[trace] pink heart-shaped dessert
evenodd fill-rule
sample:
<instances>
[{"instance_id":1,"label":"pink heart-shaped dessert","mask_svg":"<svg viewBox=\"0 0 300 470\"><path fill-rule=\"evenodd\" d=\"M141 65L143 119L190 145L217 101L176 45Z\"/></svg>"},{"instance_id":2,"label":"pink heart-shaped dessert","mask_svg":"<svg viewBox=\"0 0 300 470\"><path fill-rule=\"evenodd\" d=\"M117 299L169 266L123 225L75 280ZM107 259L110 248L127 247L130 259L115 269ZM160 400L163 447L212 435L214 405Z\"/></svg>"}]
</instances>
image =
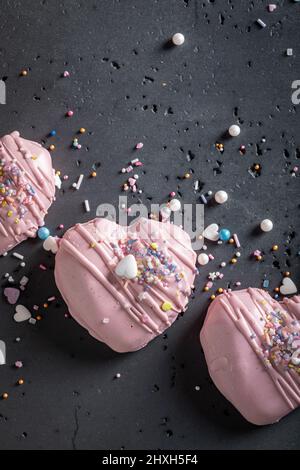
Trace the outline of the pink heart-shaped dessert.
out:
<instances>
[{"instance_id":1,"label":"pink heart-shaped dessert","mask_svg":"<svg viewBox=\"0 0 300 470\"><path fill-rule=\"evenodd\" d=\"M55 176L49 152L37 143L21 138L19 133L16 131L0 139L0 254L4 253L29 237L35 237L39 227L44 225L44 218L54 199L55 191Z\"/></svg>"},{"instance_id":2,"label":"pink heart-shaped dessert","mask_svg":"<svg viewBox=\"0 0 300 470\"><path fill-rule=\"evenodd\" d=\"M251 288L234 292L227 292L217 298L210 306L202 329L200 334L200 338L211 377L215 384L221 392L240 412L249 421L258 425L270 424L276 422L300 405L300 296L278 302L271 297L268 293L260 289Z\"/></svg>"},{"instance_id":3,"label":"pink heart-shaped dessert","mask_svg":"<svg viewBox=\"0 0 300 470\"><path fill-rule=\"evenodd\" d=\"M8 287L4 289L4 295L7 299L8 303L9 303L12 305L16 304L19 298L20 294L20 290L16 288Z\"/></svg>"},{"instance_id":4,"label":"pink heart-shaped dessert","mask_svg":"<svg viewBox=\"0 0 300 470\"><path fill-rule=\"evenodd\" d=\"M189 235L177 226L141 218L131 226L125 227L105 219L99 218L84 224L79 224L67 231L60 243L55 262L55 277L57 285L69 308L71 315L97 339L105 343L118 352L134 351L140 349L170 326L185 308L194 283L196 255L192 249ZM127 258L126 266L120 266L120 260ZM134 255L136 265L132 264L133 259L129 255Z\"/></svg>"}]
</instances>

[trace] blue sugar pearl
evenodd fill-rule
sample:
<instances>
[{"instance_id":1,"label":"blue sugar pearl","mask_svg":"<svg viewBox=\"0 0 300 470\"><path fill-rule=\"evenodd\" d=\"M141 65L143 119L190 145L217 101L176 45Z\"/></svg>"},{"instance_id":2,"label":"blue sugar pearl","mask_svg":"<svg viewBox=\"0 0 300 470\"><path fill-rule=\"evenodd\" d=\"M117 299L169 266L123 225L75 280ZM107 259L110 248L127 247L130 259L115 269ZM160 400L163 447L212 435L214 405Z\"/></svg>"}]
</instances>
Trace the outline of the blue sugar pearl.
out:
<instances>
[{"instance_id":1,"label":"blue sugar pearl","mask_svg":"<svg viewBox=\"0 0 300 470\"><path fill-rule=\"evenodd\" d=\"M231 232L227 229L221 229L219 233L219 236L220 240L224 241L228 241L229 240L231 236Z\"/></svg>"},{"instance_id":2,"label":"blue sugar pearl","mask_svg":"<svg viewBox=\"0 0 300 470\"><path fill-rule=\"evenodd\" d=\"M41 240L45 240L50 236L50 232L48 228L46 227L43 227L39 228L38 232L38 236Z\"/></svg>"},{"instance_id":3,"label":"blue sugar pearl","mask_svg":"<svg viewBox=\"0 0 300 470\"><path fill-rule=\"evenodd\" d=\"M54 130L52 130L49 134L51 137L56 136L56 131Z\"/></svg>"}]
</instances>

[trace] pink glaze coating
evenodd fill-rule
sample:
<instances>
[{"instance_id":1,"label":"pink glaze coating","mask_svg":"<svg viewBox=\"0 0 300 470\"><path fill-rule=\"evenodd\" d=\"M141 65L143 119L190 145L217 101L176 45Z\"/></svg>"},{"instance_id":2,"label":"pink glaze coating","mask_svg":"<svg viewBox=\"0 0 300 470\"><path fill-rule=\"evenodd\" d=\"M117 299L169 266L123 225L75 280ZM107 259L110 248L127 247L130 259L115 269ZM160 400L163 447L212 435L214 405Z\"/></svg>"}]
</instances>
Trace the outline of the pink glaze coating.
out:
<instances>
[{"instance_id":1,"label":"pink glaze coating","mask_svg":"<svg viewBox=\"0 0 300 470\"><path fill-rule=\"evenodd\" d=\"M194 283L196 255L191 246L190 236L181 229L174 225L141 218L133 225L128 227L121 226L106 219L98 218L84 224L79 224L67 231L60 241L55 263L55 277L57 285L73 317L97 339L105 343L117 352L125 352L139 350L170 326L185 308ZM133 254L138 264L138 276L132 280L124 280L114 272L119 261L128 254ZM162 307L166 302L171 304L171 308L166 312Z\"/></svg>"},{"instance_id":2,"label":"pink glaze coating","mask_svg":"<svg viewBox=\"0 0 300 470\"><path fill-rule=\"evenodd\" d=\"M247 420L257 425L264 425L276 422L300 405L300 362L297 358L300 354L300 296L296 296L290 299L286 298L281 302L277 302L265 291L253 288L232 292L226 292L218 297L210 306L200 335L200 339L205 355L210 375L215 384L220 391L240 412Z\"/></svg>"},{"instance_id":3,"label":"pink glaze coating","mask_svg":"<svg viewBox=\"0 0 300 470\"><path fill-rule=\"evenodd\" d=\"M55 191L55 176L49 152L37 143L21 138L19 132L15 131L0 139L0 254L4 253L29 237L35 237L39 227L44 225L44 218L54 199Z\"/></svg>"}]
</instances>

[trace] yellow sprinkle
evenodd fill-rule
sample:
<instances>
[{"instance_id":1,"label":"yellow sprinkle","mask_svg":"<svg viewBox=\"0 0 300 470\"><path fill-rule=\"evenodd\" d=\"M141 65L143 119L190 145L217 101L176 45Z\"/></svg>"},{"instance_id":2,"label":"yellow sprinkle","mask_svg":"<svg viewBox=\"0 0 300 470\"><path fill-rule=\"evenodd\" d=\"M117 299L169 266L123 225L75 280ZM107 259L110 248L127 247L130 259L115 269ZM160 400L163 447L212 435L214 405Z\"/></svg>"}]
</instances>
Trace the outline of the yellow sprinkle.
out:
<instances>
[{"instance_id":1,"label":"yellow sprinkle","mask_svg":"<svg viewBox=\"0 0 300 470\"><path fill-rule=\"evenodd\" d=\"M13 215L13 211L9 210L7 213L7 216L10 217Z\"/></svg>"},{"instance_id":2,"label":"yellow sprinkle","mask_svg":"<svg viewBox=\"0 0 300 470\"><path fill-rule=\"evenodd\" d=\"M20 220L19 218L15 218L15 224L19 224Z\"/></svg>"},{"instance_id":3,"label":"yellow sprinkle","mask_svg":"<svg viewBox=\"0 0 300 470\"><path fill-rule=\"evenodd\" d=\"M2 202L2 206L4 207L8 204L7 203L4 199Z\"/></svg>"},{"instance_id":4,"label":"yellow sprinkle","mask_svg":"<svg viewBox=\"0 0 300 470\"><path fill-rule=\"evenodd\" d=\"M93 242L91 243L90 244L90 248L93 248L97 245L95 244L97 243Z\"/></svg>"},{"instance_id":5,"label":"yellow sprinkle","mask_svg":"<svg viewBox=\"0 0 300 470\"><path fill-rule=\"evenodd\" d=\"M161 309L165 312L166 312L172 309L173 307L171 303L169 302L163 302L162 306L161 304Z\"/></svg>"},{"instance_id":6,"label":"yellow sprinkle","mask_svg":"<svg viewBox=\"0 0 300 470\"><path fill-rule=\"evenodd\" d=\"M32 155L31 158L32 160L36 160L39 158L35 155Z\"/></svg>"},{"instance_id":7,"label":"yellow sprinkle","mask_svg":"<svg viewBox=\"0 0 300 470\"><path fill-rule=\"evenodd\" d=\"M158 246L156 242L155 244L154 242L150 244L151 248L155 250L157 250Z\"/></svg>"},{"instance_id":8,"label":"yellow sprinkle","mask_svg":"<svg viewBox=\"0 0 300 470\"><path fill-rule=\"evenodd\" d=\"M5 188L1 188L1 192L4 193L5 193Z\"/></svg>"}]
</instances>

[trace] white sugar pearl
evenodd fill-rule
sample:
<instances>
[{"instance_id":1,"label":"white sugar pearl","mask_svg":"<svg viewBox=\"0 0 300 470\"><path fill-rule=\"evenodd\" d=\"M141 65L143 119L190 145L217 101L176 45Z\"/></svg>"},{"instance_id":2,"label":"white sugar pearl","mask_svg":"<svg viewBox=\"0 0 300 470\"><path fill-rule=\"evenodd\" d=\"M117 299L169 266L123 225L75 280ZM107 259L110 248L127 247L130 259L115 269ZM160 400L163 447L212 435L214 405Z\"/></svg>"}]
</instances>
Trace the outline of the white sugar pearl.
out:
<instances>
[{"instance_id":1,"label":"white sugar pearl","mask_svg":"<svg viewBox=\"0 0 300 470\"><path fill-rule=\"evenodd\" d=\"M215 200L218 204L222 204L224 203L228 200L228 196L227 192L226 192L222 190L216 192L214 198L215 196Z\"/></svg>"},{"instance_id":2,"label":"white sugar pearl","mask_svg":"<svg viewBox=\"0 0 300 470\"><path fill-rule=\"evenodd\" d=\"M269 219L265 219L261 222L260 227L263 232L268 232L272 230L273 228L273 222Z\"/></svg>"},{"instance_id":3,"label":"white sugar pearl","mask_svg":"<svg viewBox=\"0 0 300 470\"><path fill-rule=\"evenodd\" d=\"M236 252L235 255L236 257L240 257L241 255L241 253L240 252Z\"/></svg>"},{"instance_id":4,"label":"white sugar pearl","mask_svg":"<svg viewBox=\"0 0 300 470\"><path fill-rule=\"evenodd\" d=\"M209 256L207 254L203 253L201 253L200 255L199 253L198 259L198 263L201 265L206 265L209 261Z\"/></svg>"},{"instance_id":5,"label":"white sugar pearl","mask_svg":"<svg viewBox=\"0 0 300 470\"><path fill-rule=\"evenodd\" d=\"M177 46L178 46L182 45L185 41L185 38L183 34L181 33L175 33L172 37L172 43Z\"/></svg>"},{"instance_id":6,"label":"white sugar pearl","mask_svg":"<svg viewBox=\"0 0 300 470\"><path fill-rule=\"evenodd\" d=\"M181 202L177 199L172 199L169 204L169 206L171 210L171 211L176 212L180 210L181 208Z\"/></svg>"},{"instance_id":7,"label":"white sugar pearl","mask_svg":"<svg viewBox=\"0 0 300 470\"><path fill-rule=\"evenodd\" d=\"M207 245L204 244L202 247L202 248L205 252L208 248Z\"/></svg>"},{"instance_id":8,"label":"white sugar pearl","mask_svg":"<svg viewBox=\"0 0 300 470\"><path fill-rule=\"evenodd\" d=\"M229 128L228 133L229 131L230 136L235 137L237 137L240 133L241 130L239 126L237 125L231 125Z\"/></svg>"}]
</instances>

